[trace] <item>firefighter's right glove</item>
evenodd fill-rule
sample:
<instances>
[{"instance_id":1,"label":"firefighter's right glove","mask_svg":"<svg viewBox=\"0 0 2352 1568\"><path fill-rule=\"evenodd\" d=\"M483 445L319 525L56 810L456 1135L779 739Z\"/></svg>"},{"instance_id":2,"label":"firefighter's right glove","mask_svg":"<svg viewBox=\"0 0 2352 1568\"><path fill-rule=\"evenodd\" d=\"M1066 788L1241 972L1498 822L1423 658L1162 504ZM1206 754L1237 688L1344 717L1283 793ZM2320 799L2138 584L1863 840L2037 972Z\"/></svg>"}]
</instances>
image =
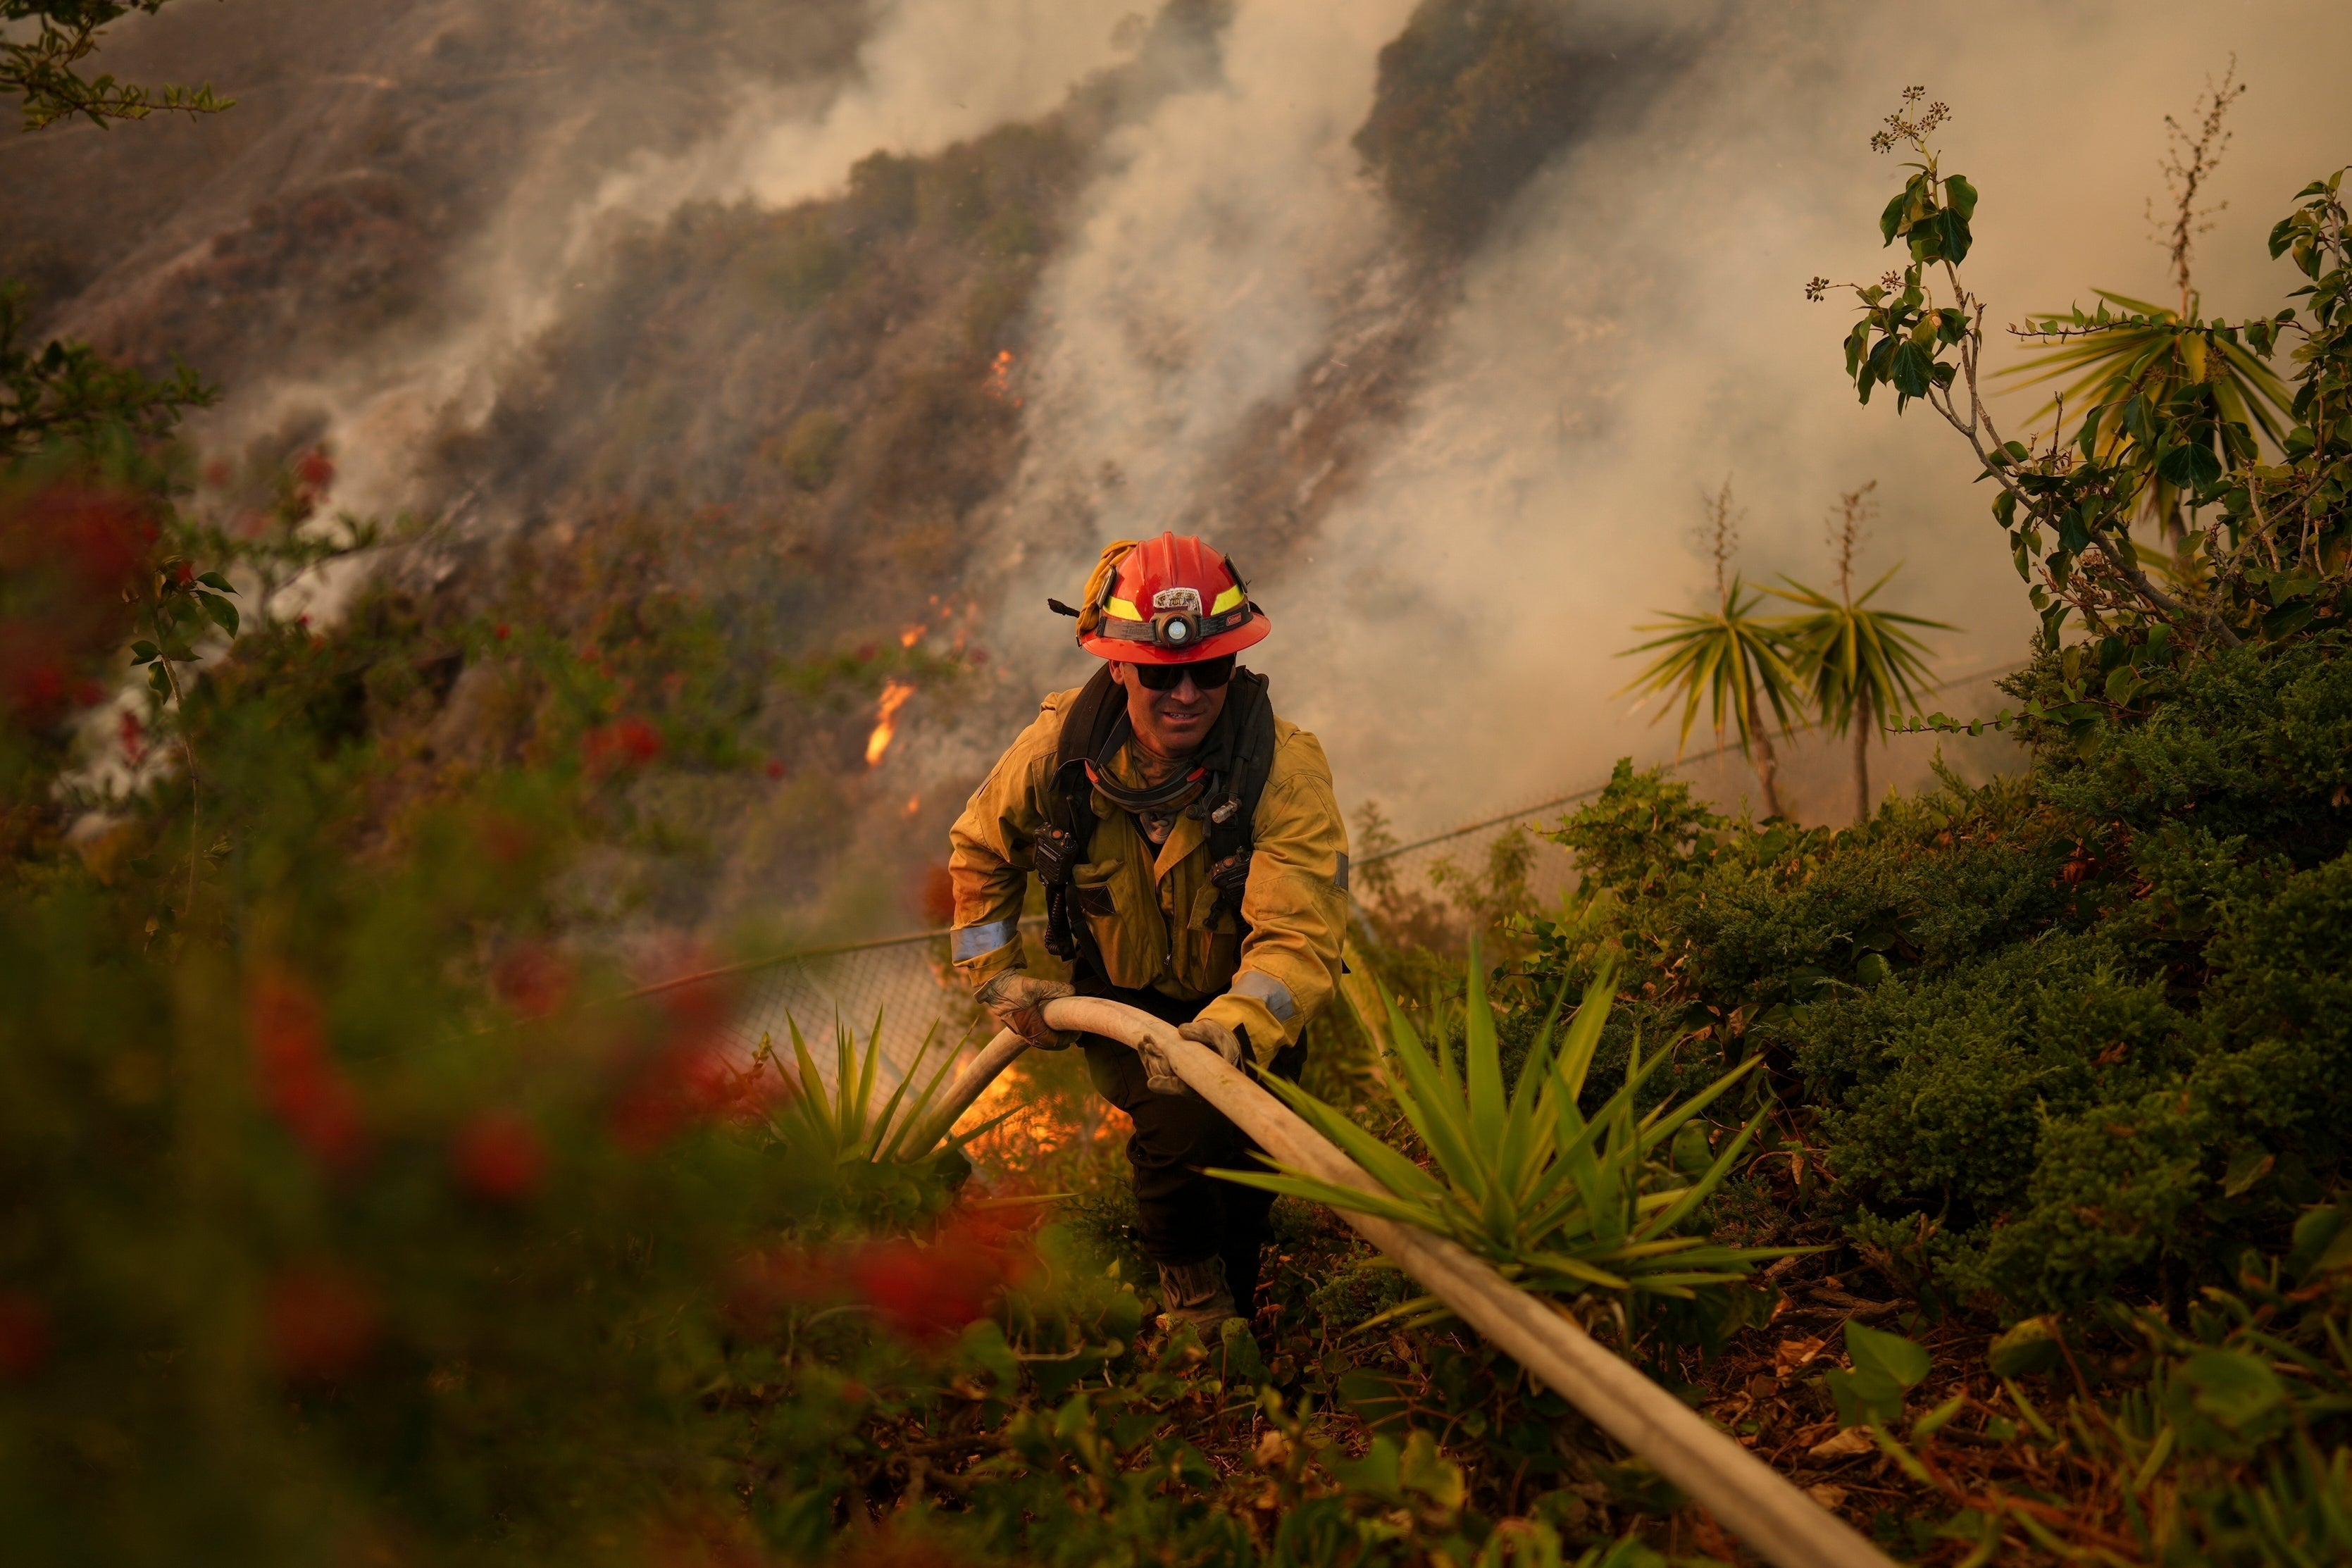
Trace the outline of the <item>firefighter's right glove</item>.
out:
<instances>
[{"instance_id":1,"label":"firefighter's right glove","mask_svg":"<svg viewBox=\"0 0 2352 1568\"><path fill-rule=\"evenodd\" d=\"M1232 1066L1239 1067L1244 1055L1241 1040L1232 1028L1213 1020L1197 1019L1179 1026L1177 1031L1181 1037L1206 1047ZM1147 1041L1140 1050L1147 1075L1147 1088L1152 1092L1173 1097L1194 1095L1195 1091L1179 1077L1168 1057Z\"/></svg>"},{"instance_id":2,"label":"firefighter's right glove","mask_svg":"<svg viewBox=\"0 0 2352 1568\"><path fill-rule=\"evenodd\" d=\"M1003 1028L1010 1029L1034 1047L1049 1050L1064 1049L1074 1042L1075 1035L1055 1031L1045 1020L1041 1009L1048 1002L1076 994L1072 985L1034 976L1019 970L1005 970L987 982L975 992L975 999Z\"/></svg>"}]
</instances>

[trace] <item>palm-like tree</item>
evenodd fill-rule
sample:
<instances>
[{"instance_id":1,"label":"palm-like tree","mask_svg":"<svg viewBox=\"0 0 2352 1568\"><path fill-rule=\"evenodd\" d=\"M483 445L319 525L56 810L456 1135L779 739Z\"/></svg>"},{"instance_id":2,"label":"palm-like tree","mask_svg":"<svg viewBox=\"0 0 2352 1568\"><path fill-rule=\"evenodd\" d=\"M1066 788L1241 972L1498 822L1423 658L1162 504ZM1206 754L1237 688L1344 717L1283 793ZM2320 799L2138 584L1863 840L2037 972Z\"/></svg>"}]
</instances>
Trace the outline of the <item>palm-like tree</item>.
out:
<instances>
[{"instance_id":1,"label":"palm-like tree","mask_svg":"<svg viewBox=\"0 0 2352 1568\"><path fill-rule=\"evenodd\" d=\"M2227 203L2205 208L2198 205L2230 139L2223 127L2227 110L2246 88L2234 80L2234 58L2228 73L2198 101L2192 130L2167 115L2169 146L2163 168L2176 213L2168 248L2178 295L2177 310L2100 289L2101 305L2092 313L2045 314L2031 320L2032 333L2057 345L2004 372L2029 385L2061 381L2057 395L2036 415L2037 419L2070 405L2084 416L2079 439L2089 456L2105 464L2123 464L2143 445L2158 421L2153 416L2186 398L2203 417L2189 422L2213 468L2190 450L2172 451L2169 462L2144 465L2153 477L2141 500L2145 513L2166 534L2177 537L2182 531L2179 479L2233 467L2225 427L2259 430L2277 446L2292 425L2290 394L2275 373L2231 331L2202 320L2191 267L2195 240Z\"/></svg>"},{"instance_id":2,"label":"palm-like tree","mask_svg":"<svg viewBox=\"0 0 2352 1568\"><path fill-rule=\"evenodd\" d=\"M1738 537L1728 480L1706 502L1706 526L1716 567L1717 604L1713 613L1673 615L1634 629L1664 633L1621 654L1654 653L1656 657L1623 690L1679 692L1683 699L1677 756L1685 747L1702 700L1708 701L1710 722L1719 741L1729 727L1742 754L1755 767L1769 817L1786 816L1777 788L1777 758L1762 712L1767 706L1784 735L1790 730L1790 710L1800 700L1784 635L1776 623L1753 614L1763 596L1727 570Z\"/></svg>"},{"instance_id":3,"label":"palm-like tree","mask_svg":"<svg viewBox=\"0 0 2352 1568\"><path fill-rule=\"evenodd\" d=\"M2186 295L2180 310L2099 289L2102 304L2093 315L2035 317L2032 330L2059 344L1999 374L2021 377L2024 386L2061 381L2057 395L2036 414L2037 419L2071 406L2084 417L2075 438L2103 465L2130 465L2163 410L2182 411L2182 399L2194 405L2201 416L2190 424L2203 435L2216 474L2234 465L2224 427L2233 425L2280 444L2293 421L2287 411L2292 397L2277 374L2254 353L2200 318L2195 295ZM2186 451L2170 464L2146 464L2152 479L2141 498L2142 513L2169 537L2182 532L2180 478L2197 478L2197 458Z\"/></svg>"},{"instance_id":4,"label":"palm-like tree","mask_svg":"<svg viewBox=\"0 0 2352 1568\"><path fill-rule=\"evenodd\" d=\"M1870 601L1901 567L1894 568L1857 595L1853 589L1852 559L1872 510L1875 480L1841 498L1840 514L1831 524L1832 542L1838 553L1838 597L1787 578L1770 593L1802 607L1801 613L1780 620L1777 627L1791 650L1796 676L1820 721L1837 734L1853 733L1857 824L1867 821L1872 810L1866 751L1871 731L1884 716L1917 705L1918 689L1931 676L1924 658L1926 646L1906 628L1957 629L1947 624L1871 606Z\"/></svg>"}]
</instances>

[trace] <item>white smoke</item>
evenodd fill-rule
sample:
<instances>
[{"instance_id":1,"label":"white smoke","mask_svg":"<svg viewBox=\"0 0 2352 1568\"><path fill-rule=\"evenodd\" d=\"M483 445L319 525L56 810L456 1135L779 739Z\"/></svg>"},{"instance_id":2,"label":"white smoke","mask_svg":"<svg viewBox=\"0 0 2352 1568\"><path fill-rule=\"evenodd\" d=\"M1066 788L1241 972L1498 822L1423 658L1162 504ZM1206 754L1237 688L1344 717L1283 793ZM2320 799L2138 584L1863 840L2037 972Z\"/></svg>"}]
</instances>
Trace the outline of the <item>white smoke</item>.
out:
<instances>
[{"instance_id":1,"label":"white smoke","mask_svg":"<svg viewBox=\"0 0 2352 1568\"><path fill-rule=\"evenodd\" d=\"M293 410L324 409L335 446L350 456L333 500L362 514L391 515L410 503L423 443L449 426L475 423L489 412L512 356L558 319L579 270L612 239L616 225L659 223L689 202L746 202L776 209L842 189L854 163L878 151L923 155L1009 122L1035 119L1062 103L1074 85L1130 53L1143 28L1135 0L873 0L871 23L853 71L836 82L747 85L715 119L715 132L677 155L640 154L595 182L588 198L552 215L532 195L541 186L574 184L565 125L551 125L534 154L544 168L518 184L522 193L457 268L471 296L454 330L340 367L333 382L276 382L232 412L237 425L271 428Z\"/></svg>"},{"instance_id":2,"label":"white smoke","mask_svg":"<svg viewBox=\"0 0 2352 1568\"><path fill-rule=\"evenodd\" d=\"M1149 116L1113 133L1097 178L1080 199L1073 239L1043 279L1037 296L1034 363L1026 378L1029 451L1004 510L1013 520L1005 548L1036 557L1011 596L1004 637L1032 668L1059 668L1062 644L1034 611L1048 591L1068 596L1103 541L1156 533L1220 477L1210 467L1249 414L1283 392L1329 337L1333 292L1391 241L1384 211L1348 142L1371 106L1376 54L1410 16L1412 0L1336 6L1312 0L1257 0L1240 8L1223 39L1219 77L1161 100Z\"/></svg>"},{"instance_id":3,"label":"white smoke","mask_svg":"<svg viewBox=\"0 0 2352 1568\"><path fill-rule=\"evenodd\" d=\"M2317 2L2224 14L2183 1L2057 5L2007 0L1967 19L1919 5L1629 8L1587 19L1612 33L1670 26L1693 60L1637 112L1575 143L1531 184L1466 272L1407 416L1306 563L1258 588L1278 625L1254 661L1279 675L1286 710L1322 734L1349 801L1377 795L1409 826L1445 822L1604 773L1612 756L1670 754L1672 724L1654 730L1617 693L1637 665L1614 658L1654 611L1696 607L1712 569L1690 544L1701 494L1728 476L1748 512L1741 563L1749 581L1829 576L1822 517L1840 491L1878 479L1885 510L1860 564L1866 579L1906 563L1883 602L1961 626L1931 636L1948 674L2021 656L2030 619L1957 436L1918 407L1858 406L1841 377L1838 305L1806 305L1812 273L1874 277L1889 262L1875 244L1877 210L1901 179L1895 160L1866 148L1906 83L1925 83L1955 108L1944 163L1984 190L1972 285L1991 303L1990 326L2086 299L2094 284L2161 297L2166 274L2142 203L2162 200L2163 114L2183 115L2235 52L2252 85L2213 197L2228 199L2198 269L2209 310L2273 310L2290 283L2262 238L2288 196L2352 155L2352 106L2330 75L2352 42L2352 14ZM1254 399L1277 395L1315 348L1319 279L1362 264L1381 241L1345 141L1370 100L1376 47L1405 12L1245 4L1228 44L1226 83L1176 101L1132 133L1123 160L1092 195L1081 245L1057 265L1034 385L1032 522L1055 550L1055 592L1091 545L1179 511ZM1034 524L1046 482L1126 476L1060 525L1093 519L1090 540ZM1028 622L1035 594L1017 592L1008 623ZM2033 411L2024 394L2001 399L2012 425Z\"/></svg>"}]
</instances>

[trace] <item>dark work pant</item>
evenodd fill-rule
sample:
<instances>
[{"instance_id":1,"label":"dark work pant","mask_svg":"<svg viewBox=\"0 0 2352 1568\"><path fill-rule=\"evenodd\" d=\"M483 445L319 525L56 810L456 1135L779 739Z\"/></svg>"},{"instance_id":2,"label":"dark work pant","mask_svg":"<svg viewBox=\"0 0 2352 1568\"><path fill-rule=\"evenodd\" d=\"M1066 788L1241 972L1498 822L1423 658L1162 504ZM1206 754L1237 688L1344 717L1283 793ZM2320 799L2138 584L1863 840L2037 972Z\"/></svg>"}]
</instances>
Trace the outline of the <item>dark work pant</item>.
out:
<instances>
[{"instance_id":1,"label":"dark work pant","mask_svg":"<svg viewBox=\"0 0 2352 1568\"><path fill-rule=\"evenodd\" d=\"M1087 1034L1080 1038L1097 1092L1129 1116L1136 1127L1128 1145L1142 1250L1155 1264L1187 1264L1221 1255L1239 1310L1252 1316L1273 1194L1205 1176L1205 1168L1261 1169L1255 1142L1203 1099L1150 1092L1139 1054L1124 1044ZM1178 1001L1151 990L1129 990L1081 977L1079 993L1120 1001L1173 1024L1190 1023L1205 1003ZM1306 1055L1303 1042L1277 1052L1270 1070L1295 1080Z\"/></svg>"}]
</instances>

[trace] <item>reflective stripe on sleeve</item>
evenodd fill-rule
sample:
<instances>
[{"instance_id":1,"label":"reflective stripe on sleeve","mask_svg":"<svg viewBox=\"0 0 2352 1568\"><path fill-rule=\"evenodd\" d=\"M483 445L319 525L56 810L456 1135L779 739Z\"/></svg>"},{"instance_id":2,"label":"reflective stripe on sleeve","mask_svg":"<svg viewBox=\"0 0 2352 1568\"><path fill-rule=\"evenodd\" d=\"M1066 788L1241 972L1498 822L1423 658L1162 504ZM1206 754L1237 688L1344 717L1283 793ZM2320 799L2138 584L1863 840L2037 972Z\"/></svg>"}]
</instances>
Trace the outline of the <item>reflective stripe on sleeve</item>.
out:
<instances>
[{"instance_id":1,"label":"reflective stripe on sleeve","mask_svg":"<svg viewBox=\"0 0 2352 1568\"><path fill-rule=\"evenodd\" d=\"M1349 854L1340 851L1336 858L1336 868L1333 880L1336 889L1343 893L1349 891L1349 876L1350 865Z\"/></svg>"},{"instance_id":2,"label":"reflective stripe on sleeve","mask_svg":"<svg viewBox=\"0 0 2352 1568\"><path fill-rule=\"evenodd\" d=\"M1260 1000L1278 1022L1287 1023L1296 1014L1296 1003L1289 989L1279 980L1263 972L1244 969L1238 973L1229 990L1234 994Z\"/></svg>"},{"instance_id":3,"label":"reflective stripe on sleeve","mask_svg":"<svg viewBox=\"0 0 2352 1568\"><path fill-rule=\"evenodd\" d=\"M963 963L996 950L1014 940L1018 932L1018 918L1008 919L956 930L951 934L951 951L954 963Z\"/></svg>"}]
</instances>

